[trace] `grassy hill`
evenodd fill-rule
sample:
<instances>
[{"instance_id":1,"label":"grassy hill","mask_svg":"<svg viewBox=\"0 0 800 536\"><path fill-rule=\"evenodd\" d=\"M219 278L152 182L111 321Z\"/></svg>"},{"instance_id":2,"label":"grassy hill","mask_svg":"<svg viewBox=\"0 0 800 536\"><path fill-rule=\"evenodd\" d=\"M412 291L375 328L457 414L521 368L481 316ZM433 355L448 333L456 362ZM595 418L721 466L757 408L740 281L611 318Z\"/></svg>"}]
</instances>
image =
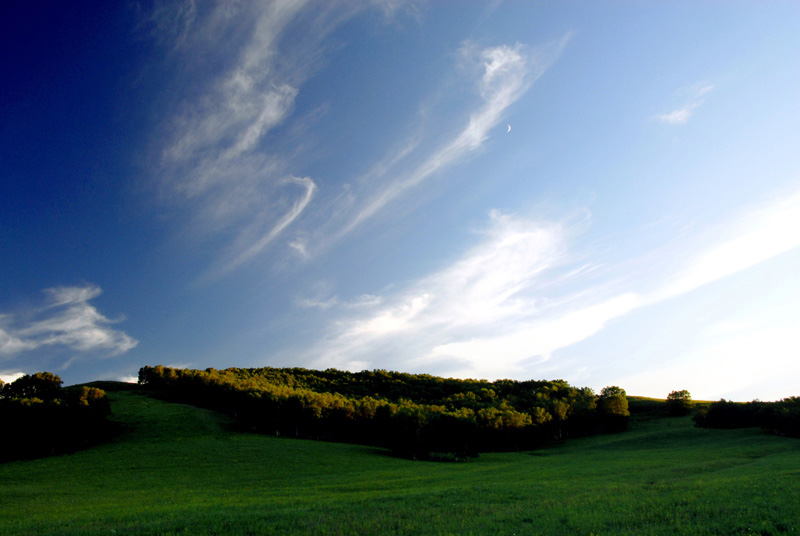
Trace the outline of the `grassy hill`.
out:
<instances>
[{"instance_id":1,"label":"grassy hill","mask_svg":"<svg viewBox=\"0 0 800 536\"><path fill-rule=\"evenodd\" d=\"M143 534L362 534L499 535L626 534L635 535L696 534L743 535L800 534L800 441L763 434L759 429L715 430L693 428L690 418L658 418L657 401L641 402L642 418L634 418L629 432L574 440L537 451L485 454L466 464L417 462L391 457L383 450L357 445L326 443L235 433L225 416L190 406L155 400L136 390L117 390L106 384L118 433L113 442L69 455L0 464L0 535L39 534L76 535Z\"/></svg>"}]
</instances>

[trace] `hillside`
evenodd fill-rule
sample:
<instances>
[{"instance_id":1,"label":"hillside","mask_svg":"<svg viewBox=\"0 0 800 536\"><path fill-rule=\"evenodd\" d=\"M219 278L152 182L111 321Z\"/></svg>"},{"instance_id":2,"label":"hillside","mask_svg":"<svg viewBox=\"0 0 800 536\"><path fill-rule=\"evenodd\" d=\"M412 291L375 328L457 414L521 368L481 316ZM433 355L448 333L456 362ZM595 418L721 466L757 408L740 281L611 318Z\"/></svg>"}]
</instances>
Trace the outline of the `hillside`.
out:
<instances>
[{"instance_id":1,"label":"hillside","mask_svg":"<svg viewBox=\"0 0 800 536\"><path fill-rule=\"evenodd\" d=\"M197 370L165 367L142 367L139 372L139 384L166 400L188 403L233 415L241 427L250 431L299 438L355 443L388 448L400 456L423 460L447 458L462 460L476 456L479 452L530 450L550 441L626 430L630 415L625 391L617 386L604 387L598 396L591 388L573 386L563 380L495 380L458 379L381 370L352 372L329 369L323 371L300 368L238 368Z\"/></svg>"},{"instance_id":2,"label":"hillside","mask_svg":"<svg viewBox=\"0 0 800 536\"><path fill-rule=\"evenodd\" d=\"M763 434L759 429L713 430L694 428L689 417L634 419L627 433L576 439L534 451L484 454L466 464L416 462L390 456L384 449L233 432L229 418L207 410L153 399L136 390L116 390L106 384L118 433L112 442L73 454L0 465L0 534L106 535L111 534L508 534L710 534L800 534L800 441Z\"/></svg>"}]
</instances>

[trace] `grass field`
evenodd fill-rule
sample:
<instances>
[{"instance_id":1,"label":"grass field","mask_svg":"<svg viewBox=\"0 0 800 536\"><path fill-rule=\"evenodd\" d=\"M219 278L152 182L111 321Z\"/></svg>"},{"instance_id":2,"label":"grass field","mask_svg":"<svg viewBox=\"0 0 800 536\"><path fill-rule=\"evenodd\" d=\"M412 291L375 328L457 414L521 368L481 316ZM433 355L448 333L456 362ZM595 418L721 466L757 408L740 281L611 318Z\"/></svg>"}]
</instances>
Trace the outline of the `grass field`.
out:
<instances>
[{"instance_id":1,"label":"grass field","mask_svg":"<svg viewBox=\"0 0 800 536\"><path fill-rule=\"evenodd\" d=\"M800 534L800 440L765 435L760 430L710 430L693 428L691 418L638 418L627 433L574 440L532 452L484 454L469 463L416 462L395 458L376 448L234 433L224 416L198 408L154 400L137 391L109 392L115 419L122 429L116 441L73 454L0 465L0 535L290 534L452 535L658 535L681 534L753 535Z\"/></svg>"}]
</instances>

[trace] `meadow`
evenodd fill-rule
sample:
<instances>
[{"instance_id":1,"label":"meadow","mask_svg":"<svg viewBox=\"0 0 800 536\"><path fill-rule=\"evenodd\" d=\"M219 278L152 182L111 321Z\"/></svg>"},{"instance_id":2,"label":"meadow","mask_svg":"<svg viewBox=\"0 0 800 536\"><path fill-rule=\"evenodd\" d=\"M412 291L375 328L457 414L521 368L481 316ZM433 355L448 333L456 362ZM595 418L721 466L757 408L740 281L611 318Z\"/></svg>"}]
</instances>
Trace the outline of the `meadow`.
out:
<instances>
[{"instance_id":1,"label":"meadow","mask_svg":"<svg viewBox=\"0 0 800 536\"><path fill-rule=\"evenodd\" d=\"M764 434L760 429L719 430L694 428L691 417L658 417L656 401L632 402L633 419L628 432L576 439L525 452L485 453L467 463L420 462L394 457L382 449L358 445L329 443L237 432L227 416L191 406L160 401L137 390L118 390L106 385L117 431L113 441L72 454L0 464L0 535L109 535L248 534L493 535L658 535L681 534L750 535L800 534L800 440Z\"/></svg>"}]
</instances>

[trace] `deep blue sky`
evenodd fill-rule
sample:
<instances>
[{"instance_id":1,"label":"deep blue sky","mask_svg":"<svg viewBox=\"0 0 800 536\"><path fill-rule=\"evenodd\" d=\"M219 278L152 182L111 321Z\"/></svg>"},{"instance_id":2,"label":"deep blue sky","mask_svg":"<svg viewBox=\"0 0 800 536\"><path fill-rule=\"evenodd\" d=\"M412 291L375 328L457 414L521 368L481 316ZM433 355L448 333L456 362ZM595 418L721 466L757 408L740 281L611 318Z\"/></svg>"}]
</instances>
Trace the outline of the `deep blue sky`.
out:
<instances>
[{"instance_id":1,"label":"deep blue sky","mask_svg":"<svg viewBox=\"0 0 800 536\"><path fill-rule=\"evenodd\" d=\"M563 379L580 386L620 385L633 394L665 397L672 389L689 389L696 398L774 399L797 394L800 306L800 98L800 6L795 2L420 2L389 0L354 2L5 2L0 9L0 99L0 378L49 369L68 382L134 378L140 366L160 364L191 367L294 366L358 370L379 368L459 377Z\"/></svg>"}]
</instances>

